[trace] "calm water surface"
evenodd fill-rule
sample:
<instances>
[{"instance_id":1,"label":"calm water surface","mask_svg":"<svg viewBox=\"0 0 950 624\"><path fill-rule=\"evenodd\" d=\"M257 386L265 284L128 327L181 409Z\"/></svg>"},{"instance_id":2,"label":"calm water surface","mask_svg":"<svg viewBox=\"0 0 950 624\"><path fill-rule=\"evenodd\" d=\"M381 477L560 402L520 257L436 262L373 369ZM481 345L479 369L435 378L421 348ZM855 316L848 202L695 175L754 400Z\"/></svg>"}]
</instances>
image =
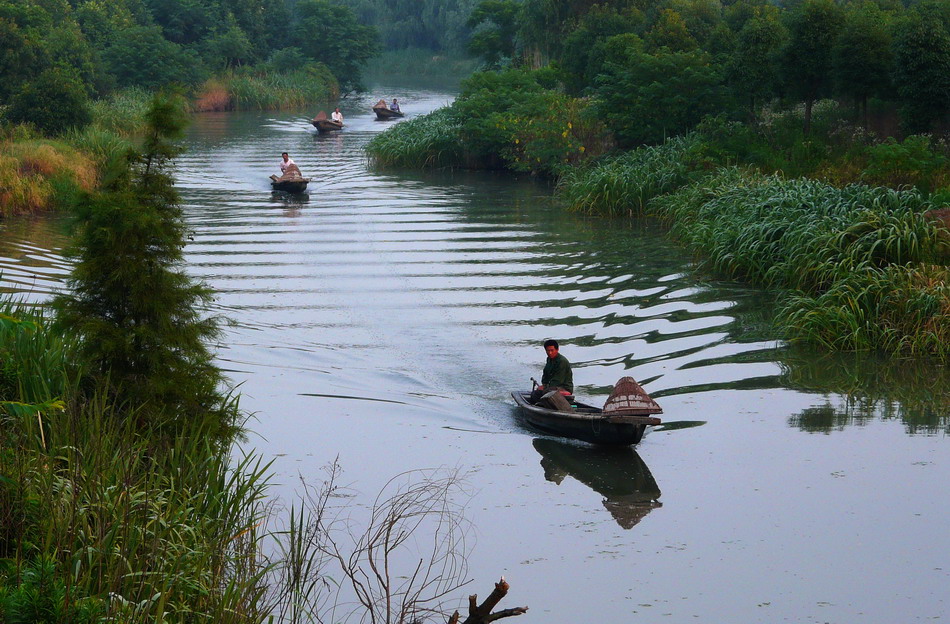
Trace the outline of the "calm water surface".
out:
<instances>
[{"instance_id":1,"label":"calm water surface","mask_svg":"<svg viewBox=\"0 0 950 624\"><path fill-rule=\"evenodd\" d=\"M274 459L280 494L323 478L326 464L339 456L346 484L370 497L391 477L406 470L443 467L468 472L467 516L476 526L468 592L485 595L502 573L513 587L502 607L530 605L518 622L903 622L947 619L950 582L948 376L941 366L789 350L769 330L774 301L765 293L703 275L658 226L583 218L563 211L544 184L492 174L409 174L370 170L361 147L387 124L374 121L364 102L344 104L346 131L327 137L315 135L305 113L209 114L197 117L177 175L193 237L187 248L188 270L217 290L217 310L234 320L219 351L220 362L241 389L244 407L256 414L248 446ZM618 377L632 374L662 404L666 423L634 450L608 451L539 436L519 423L508 393L541 374L543 339L555 337L574 366L578 396L601 403ZM2 285L31 301L45 301L69 269L60 254L66 239L62 223L48 218L4 222L0 246ZM271 194L268 182L284 150L313 181L308 195L296 198ZM403 90L368 97L397 96L411 116L450 101L446 94Z\"/></svg>"}]
</instances>

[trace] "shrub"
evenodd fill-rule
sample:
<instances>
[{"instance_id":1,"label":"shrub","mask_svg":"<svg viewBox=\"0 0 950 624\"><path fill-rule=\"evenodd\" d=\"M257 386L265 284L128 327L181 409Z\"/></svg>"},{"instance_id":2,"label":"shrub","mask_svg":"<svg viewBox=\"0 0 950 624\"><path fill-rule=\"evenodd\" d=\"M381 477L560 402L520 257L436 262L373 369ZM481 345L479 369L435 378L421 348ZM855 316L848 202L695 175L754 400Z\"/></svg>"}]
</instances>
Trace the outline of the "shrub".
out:
<instances>
[{"instance_id":1,"label":"shrub","mask_svg":"<svg viewBox=\"0 0 950 624\"><path fill-rule=\"evenodd\" d=\"M42 133L49 136L57 136L70 129L83 128L91 122L92 118L87 95L83 84L75 73L62 68L56 67L42 72L36 79L26 83L18 93L14 95L5 114L6 119L14 123L28 123L33 125Z\"/></svg>"},{"instance_id":2,"label":"shrub","mask_svg":"<svg viewBox=\"0 0 950 624\"><path fill-rule=\"evenodd\" d=\"M932 149L930 137L916 135L908 137L901 143L891 137L883 143L868 148L867 153L868 162L861 176L868 184L895 187L914 187L924 192L931 192L950 182L950 159Z\"/></svg>"}]
</instances>

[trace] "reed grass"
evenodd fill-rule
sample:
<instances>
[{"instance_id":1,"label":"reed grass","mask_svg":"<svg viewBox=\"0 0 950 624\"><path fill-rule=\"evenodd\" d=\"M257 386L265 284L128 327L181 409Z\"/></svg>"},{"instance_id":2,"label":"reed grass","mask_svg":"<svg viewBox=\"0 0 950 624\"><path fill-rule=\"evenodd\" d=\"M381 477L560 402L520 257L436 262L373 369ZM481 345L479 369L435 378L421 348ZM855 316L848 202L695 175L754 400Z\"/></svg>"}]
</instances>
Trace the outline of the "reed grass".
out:
<instances>
[{"instance_id":1,"label":"reed grass","mask_svg":"<svg viewBox=\"0 0 950 624\"><path fill-rule=\"evenodd\" d=\"M645 146L595 164L590 167L568 171L559 181L557 191L567 202L570 209L593 214L612 215L642 215L651 199L670 192L687 183L691 176L690 154L701 144L698 135L692 134L671 139L658 146Z\"/></svg>"},{"instance_id":2,"label":"reed grass","mask_svg":"<svg viewBox=\"0 0 950 624\"><path fill-rule=\"evenodd\" d=\"M3 363L0 380L0 558L15 564L0 568L0 584L7 597L1 618L41 608L55 615L53 621L80 621L74 605L84 605L82 614L115 621L260 622L266 615L264 577L267 567L256 551L266 513L264 502L269 466L258 457L247 455L231 463L226 442L215 437L206 422L184 422L175 433L141 429L129 415L99 393L78 392L83 377L75 342L51 332L42 312L6 304L0 316L0 352ZM53 577L39 591L23 593L32 573Z\"/></svg>"},{"instance_id":3,"label":"reed grass","mask_svg":"<svg viewBox=\"0 0 950 624\"><path fill-rule=\"evenodd\" d=\"M375 165L420 168L460 167L464 165L465 154L460 137L461 125L454 117L452 110L446 107L429 114L407 120L396 125L373 138L365 148L370 159Z\"/></svg>"},{"instance_id":4,"label":"reed grass","mask_svg":"<svg viewBox=\"0 0 950 624\"><path fill-rule=\"evenodd\" d=\"M30 138L22 140L0 140L0 216L48 210L68 202L70 197L80 191L90 190L96 185L98 172L94 160L84 153L62 141L37 138Z\"/></svg>"},{"instance_id":5,"label":"reed grass","mask_svg":"<svg viewBox=\"0 0 950 624\"><path fill-rule=\"evenodd\" d=\"M199 96L199 100L211 97L211 91L219 92L223 88L228 94L230 110L279 110L303 107L318 102L327 102L339 98L339 84L326 67L321 64L313 64L294 71L280 72L249 69L234 70L206 84L205 89Z\"/></svg>"},{"instance_id":6,"label":"reed grass","mask_svg":"<svg viewBox=\"0 0 950 624\"><path fill-rule=\"evenodd\" d=\"M791 338L815 342L829 348L851 350L880 349L893 353L950 357L947 346L950 294L941 281L950 253L947 229L924 214L936 206L917 191L851 185L841 189L809 179L787 180L729 167L649 204L651 211L670 223L673 234L706 259L707 264L718 271L790 293L778 317Z\"/></svg>"}]
</instances>

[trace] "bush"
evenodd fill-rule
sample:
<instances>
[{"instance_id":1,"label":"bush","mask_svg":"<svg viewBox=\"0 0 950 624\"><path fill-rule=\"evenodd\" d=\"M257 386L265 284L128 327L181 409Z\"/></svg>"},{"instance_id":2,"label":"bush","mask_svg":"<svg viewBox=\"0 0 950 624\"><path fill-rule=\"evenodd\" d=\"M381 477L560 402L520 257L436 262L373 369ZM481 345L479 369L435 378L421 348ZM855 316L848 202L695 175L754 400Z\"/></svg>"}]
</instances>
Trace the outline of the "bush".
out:
<instances>
[{"instance_id":1,"label":"bush","mask_svg":"<svg viewBox=\"0 0 950 624\"><path fill-rule=\"evenodd\" d=\"M931 139L926 136L917 135L908 137L902 143L890 138L883 143L868 148L867 153L868 162L861 176L868 184L895 187L913 187L923 192L931 192L950 184L950 159L931 148Z\"/></svg>"},{"instance_id":2,"label":"bush","mask_svg":"<svg viewBox=\"0 0 950 624\"><path fill-rule=\"evenodd\" d=\"M18 93L14 95L5 114L7 120L14 123L30 123L46 136L57 136L71 129L81 129L93 120L85 87L75 72L57 67L42 72L36 79L26 83Z\"/></svg>"}]
</instances>

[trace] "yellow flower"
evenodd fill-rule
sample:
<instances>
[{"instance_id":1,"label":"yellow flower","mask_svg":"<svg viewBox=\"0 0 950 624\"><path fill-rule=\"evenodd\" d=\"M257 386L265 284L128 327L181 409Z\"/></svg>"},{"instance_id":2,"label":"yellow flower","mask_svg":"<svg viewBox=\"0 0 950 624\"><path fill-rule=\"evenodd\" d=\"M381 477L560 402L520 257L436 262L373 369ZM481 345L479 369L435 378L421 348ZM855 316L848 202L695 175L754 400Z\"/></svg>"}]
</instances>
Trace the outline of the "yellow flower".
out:
<instances>
[{"instance_id":1,"label":"yellow flower","mask_svg":"<svg viewBox=\"0 0 950 624\"><path fill-rule=\"evenodd\" d=\"M581 152L585 152L585 146L581 145L579 148L580 153Z\"/></svg>"},{"instance_id":2,"label":"yellow flower","mask_svg":"<svg viewBox=\"0 0 950 624\"><path fill-rule=\"evenodd\" d=\"M517 144L521 143L520 142L520 139L517 139L516 137L515 142Z\"/></svg>"},{"instance_id":3,"label":"yellow flower","mask_svg":"<svg viewBox=\"0 0 950 624\"><path fill-rule=\"evenodd\" d=\"M572 127L573 127L571 122L568 122L568 129L572 129Z\"/></svg>"},{"instance_id":4,"label":"yellow flower","mask_svg":"<svg viewBox=\"0 0 950 624\"><path fill-rule=\"evenodd\" d=\"M562 133L562 137L566 138L568 134L567 130Z\"/></svg>"}]
</instances>

